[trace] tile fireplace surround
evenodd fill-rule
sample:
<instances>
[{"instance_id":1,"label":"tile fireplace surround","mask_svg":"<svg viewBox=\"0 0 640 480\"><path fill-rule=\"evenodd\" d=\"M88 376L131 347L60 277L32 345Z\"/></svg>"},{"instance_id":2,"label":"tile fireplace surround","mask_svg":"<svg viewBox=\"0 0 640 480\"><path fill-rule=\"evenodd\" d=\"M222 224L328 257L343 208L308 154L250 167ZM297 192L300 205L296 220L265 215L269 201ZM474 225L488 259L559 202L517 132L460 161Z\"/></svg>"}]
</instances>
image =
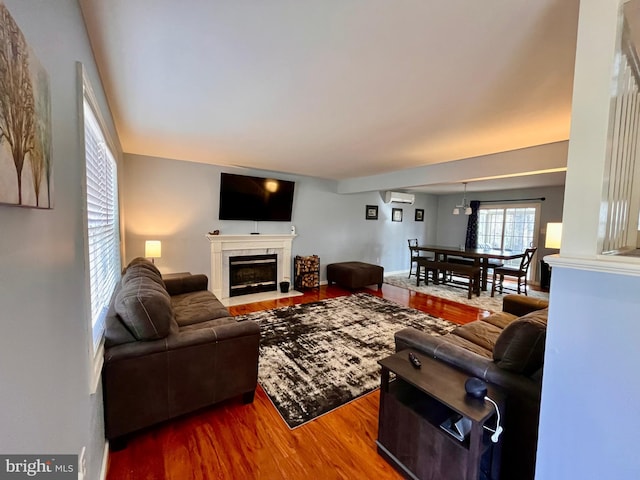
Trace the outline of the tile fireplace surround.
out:
<instances>
[{"instance_id":1,"label":"tile fireplace surround","mask_svg":"<svg viewBox=\"0 0 640 480\"><path fill-rule=\"evenodd\" d=\"M269 254L277 254L277 281L291 281L291 249L293 240L297 235L285 234L280 235L266 234L258 235L205 235L210 243L211 258L210 289L223 303L230 298L229 290L229 257L234 256Z\"/></svg>"}]
</instances>

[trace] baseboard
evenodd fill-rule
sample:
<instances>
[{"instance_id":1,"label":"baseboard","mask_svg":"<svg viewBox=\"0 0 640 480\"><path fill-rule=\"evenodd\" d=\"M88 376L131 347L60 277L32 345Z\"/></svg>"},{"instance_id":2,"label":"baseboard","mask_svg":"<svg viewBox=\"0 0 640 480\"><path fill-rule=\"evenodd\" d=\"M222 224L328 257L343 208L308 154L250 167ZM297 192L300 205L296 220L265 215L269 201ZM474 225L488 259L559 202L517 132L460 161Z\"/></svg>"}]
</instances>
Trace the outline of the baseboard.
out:
<instances>
[{"instance_id":1,"label":"baseboard","mask_svg":"<svg viewBox=\"0 0 640 480\"><path fill-rule=\"evenodd\" d=\"M384 274L386 276L397 275L399 275L403 274L408 276L409 272L408 270L401 270L397 271L390 271L392 272L385 271Z\"/></svg>"}]
</instances>

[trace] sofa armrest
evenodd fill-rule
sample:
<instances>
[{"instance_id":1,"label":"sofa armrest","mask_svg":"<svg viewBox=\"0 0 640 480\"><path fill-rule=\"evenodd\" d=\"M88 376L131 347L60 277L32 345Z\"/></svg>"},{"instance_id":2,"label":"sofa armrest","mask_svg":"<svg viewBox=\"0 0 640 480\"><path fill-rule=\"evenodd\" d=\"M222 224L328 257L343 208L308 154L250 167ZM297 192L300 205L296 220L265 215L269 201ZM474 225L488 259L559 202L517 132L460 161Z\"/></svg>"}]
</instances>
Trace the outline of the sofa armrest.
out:
<instances>
[{"instance_id":1,"label":"sofa armrest","mask_svg":"<svg viewBox=\"0 0 640 480\"><path fill-rule=\"evenodd\" d=\"M503 311L515 315L519 317L527 314L533 311L547 308L549 304L547 300L529 297L528 296L513 294L508 294L503 299Z\"/></svg>"},{"instance_id":2,"label":"sofa armrest","mask_svg":"<svg viewBox=\"0 0 640 480\"><path fill-rule=\"evenodd\" d=\"M113 346L105 349L104 356L104 363L106 365L112 362L161 353L168 351L168 337L160 339L151 341L137 341Z\"/></svg>"},{"instance_id":3,"label":"sofa armrest","mask_svg":"<svg viewBox=\"0 0 640 480\"><path fill-rule=\"evenodd\" d=\"M519 396L531 399L540 399L540 384L523 375L513 373L499 368L492 360L445 341L444 336L433 336L409 326L395 333L396 352L409 348L415 349L443 362L472 376L478 377L511 393L515 393Z\"/></svg>"},{"instance_id":4,"label":"sofa armrest","mask_svg":"<svg viewBox=\"0 0 640 480\"><path fill-rule=\"evenodd\" d=\"M234 317L224 317L205 322L189 325L180 329L179 335L170 337L170 348L181 348L183 342L191 338L195 339L202 335L204 339L209 335L213 336L217 342L225 341L248 336L260 336L260 330L259 326L256 322L249 320L237 322Z\"/></svg>"},{"instance_id":5,"label":"sofa armrest","mask_svg":"<svg viewBox=\"0 0 640 480\"><path fill-rule=\"evenodd\" d=\"M163 279L167 291L171 296L186 293L203 290L207 290L208 286L208 277L203 274L197 274L193 275L189 274L175 278Z\"/></svg>"}]
</instances>

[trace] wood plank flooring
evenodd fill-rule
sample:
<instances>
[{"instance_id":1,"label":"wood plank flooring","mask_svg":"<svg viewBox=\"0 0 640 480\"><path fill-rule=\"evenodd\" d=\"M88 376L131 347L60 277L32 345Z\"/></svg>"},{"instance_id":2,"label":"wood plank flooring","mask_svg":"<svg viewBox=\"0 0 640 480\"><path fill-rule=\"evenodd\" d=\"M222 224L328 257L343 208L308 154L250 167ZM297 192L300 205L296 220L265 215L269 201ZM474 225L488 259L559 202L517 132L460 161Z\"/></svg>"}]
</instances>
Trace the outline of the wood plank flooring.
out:
<instances>
[{"instance_id":1,"label":"wood plank flooring","mask_svg":"<svg viewBox=\"0 0 640 480\"><path fill-rule=\"evenodd\" d=\"M143 431L132 437L126 448L109 454L107 480L168 479L172 480L247 479L398 479L402 478L376 451L379 392L375 391L300 427L291 431L281 418L262 389L258 387L254 403L245 406L238 400L233 400ZM374 288L361 290L457 323L462 324L488 315L487 311L385 284L379 292ZM236 315L352 294L337 286L323 287L308 291L303 296L231 307L230 312Z\"/></svg>"}]
</instances>

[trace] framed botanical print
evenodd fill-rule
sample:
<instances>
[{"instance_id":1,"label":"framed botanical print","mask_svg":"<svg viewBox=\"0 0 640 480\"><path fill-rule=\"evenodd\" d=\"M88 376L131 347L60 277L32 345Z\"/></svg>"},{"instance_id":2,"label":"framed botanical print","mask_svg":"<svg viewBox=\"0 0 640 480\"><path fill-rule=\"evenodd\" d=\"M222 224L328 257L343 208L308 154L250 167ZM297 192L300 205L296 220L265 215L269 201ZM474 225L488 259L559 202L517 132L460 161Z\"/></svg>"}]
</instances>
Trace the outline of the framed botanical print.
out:
<instances>
[{"instance_id":1,"label":"framed botanical print","mask_svg":"<svg viewBox=\"0 0 640 480\"><path fill-rule=\"evenodd\" d=\"M378 206L376 205L366 205L366 217L365 215L366 220L377 220L378 218Z\"/></svg>"},{"instance_id":2,"label":"framed botanical print","mask_svg":"<svg viewBox=\"0 0 640 480\"><path fill-rule=\"evenodd\" d=\"M420 222L424 221L424 209L415 209L415 221Z\"/></svg>"},{"instance_id":3,"label":"framed botanical print","mask_svg":"<svg viewBox=\"0 0 640 480\"><path fill-rule=\"evenodd\" d=\"M44 209L53 209L53 197L51 107L51 98L48 74L36 57L19 27L7 9L4 2L0 1L0 97L0 182L0 204L14 206Z\"/></svg>"},{"instance_id":4,"label":"framed botanical print","mask_svg":"<svg viewBox=\"0 0 640 480\"><path fill-rule=\"evenodd\" d=\"M392 221L397 222L402 222L403 218L403 209L399 208L393 208L392 211Z\"/></svg>"}]
</instances>

